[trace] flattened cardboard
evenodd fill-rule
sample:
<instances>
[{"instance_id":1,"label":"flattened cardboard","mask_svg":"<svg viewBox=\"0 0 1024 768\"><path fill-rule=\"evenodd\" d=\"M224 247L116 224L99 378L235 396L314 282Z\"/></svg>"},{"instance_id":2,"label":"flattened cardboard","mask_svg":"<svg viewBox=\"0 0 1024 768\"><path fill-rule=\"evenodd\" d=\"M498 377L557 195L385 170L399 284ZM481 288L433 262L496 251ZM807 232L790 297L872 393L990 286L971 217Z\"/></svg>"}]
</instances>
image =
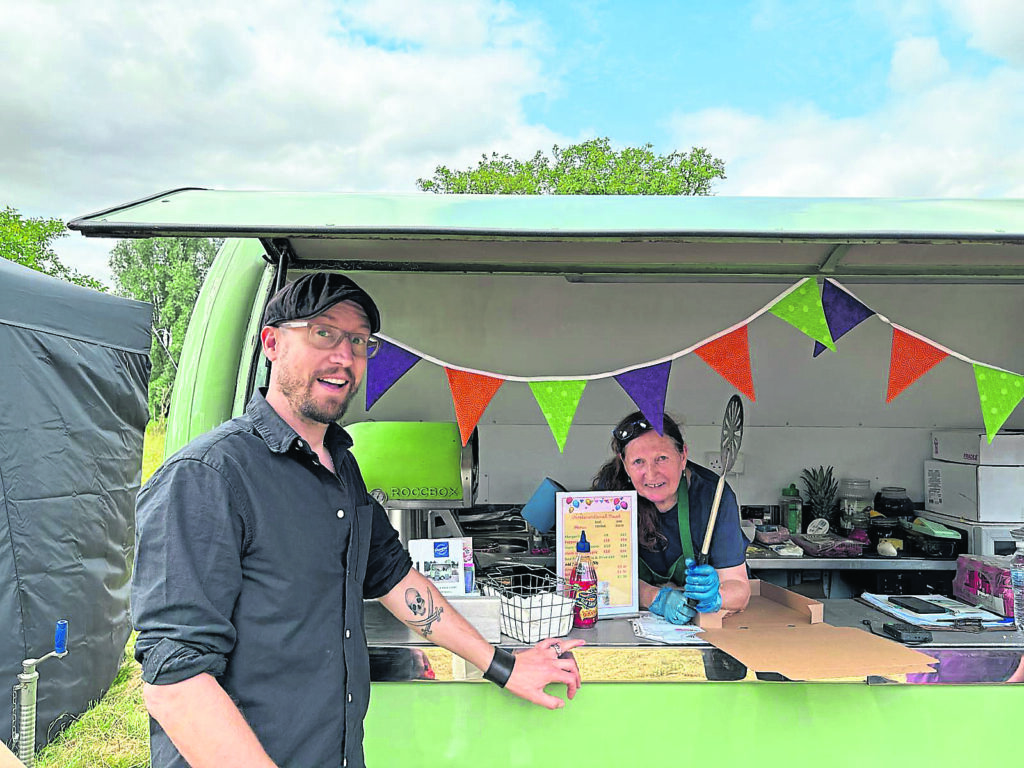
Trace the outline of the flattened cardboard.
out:
<instances>
[{"instance_id":1,"label":"flattened cardboard","mask_svg":"<svg viewBox=\"0 0 1024 768\"><path fill-rule=\"evenodd\" d=\"M863 678L869 675L890 676L911 673L925 673L934 671L931 665L937 660L921 652L856 628L834 627L825 623L799 625L750 627L742 629L725 628L705 631L706 640L757 672L775 672L791 680L818 680L856 677Z\"/></svg>"},{"instance_id":2,"label":"flattened cardboard","mask_svg":"<svg viewBox=\"0 0 1024 768\"><path fill-rule=\"evenodd\" d=\"M823 622L823 604L769 583L751 579L751 599L747 609L722 619L723 612L700 616L704 639L756 672L774 672L793 680L819 680L841 678L896 675L932 671L933 658L924 653L856 628L837 628Z\"/></svg>"}]
</instances>

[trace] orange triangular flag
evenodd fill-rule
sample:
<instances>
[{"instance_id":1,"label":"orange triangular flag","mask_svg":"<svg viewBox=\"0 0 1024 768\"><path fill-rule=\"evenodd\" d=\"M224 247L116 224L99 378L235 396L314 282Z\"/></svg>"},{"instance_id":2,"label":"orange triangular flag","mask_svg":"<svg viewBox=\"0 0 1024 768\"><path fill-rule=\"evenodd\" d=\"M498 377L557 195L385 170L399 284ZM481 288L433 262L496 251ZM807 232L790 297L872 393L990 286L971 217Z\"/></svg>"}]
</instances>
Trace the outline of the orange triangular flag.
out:
<instances>
[{"instance_id":1,"label":"orange triangular flag","mask_svg":"<svg viewBox=\"0 0 1024 768\"><path fill-rule=\"evenodd\" d=\"M732 332L706 343L694 350L705 362L752 401L756 400L752 379L747 326L745 325Z\"/></svg>"},{"instance_id":2,"label":"orange triangular flag","mask_svg":"<svg viewBox=\"0 0 1024 768\"><path fill-rule=\"evenodd\" d=\"M495 394L505 380L459 370L446 369L463 446L465 446L473 430Z\"/></svg>"},{"instance_id":3,"label":"orange triangular flag","mask_svg":"<svg viewBox=\"0 0 1024 768\"><path fill-rule=\"evenodd\" d=\"M946 357L947 353L924 341L894 327L887 397L885 402L890 402L924 374Z\"/></svg>"}]
</instances>

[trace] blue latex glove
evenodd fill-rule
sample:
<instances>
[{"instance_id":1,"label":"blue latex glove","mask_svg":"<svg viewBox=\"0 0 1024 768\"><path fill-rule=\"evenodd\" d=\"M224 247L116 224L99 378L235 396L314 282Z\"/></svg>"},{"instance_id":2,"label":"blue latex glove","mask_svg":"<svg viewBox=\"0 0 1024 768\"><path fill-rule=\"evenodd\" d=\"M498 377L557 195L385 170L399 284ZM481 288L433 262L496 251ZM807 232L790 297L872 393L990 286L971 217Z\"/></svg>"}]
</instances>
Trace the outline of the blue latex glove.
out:
<instances>
[{"instance_id":1,"label":"blue latex glove","mask_svg":"<svg viewBox=\"0 0 1024 768\"><path fill-rule=\"evenodd\" d=\"M680 625L689 623L696 614L695 609L688 605L683 593L668 586L664 586L658 593L655 599L650 606L650 611L664 618L672 624Z\"/></svg>"},{"instance_id":2,"label":"blue latex glove","mask_svg":"<svg viewBox=\"0 0 1024 768\"><path fill-rule=\"evenodd\" d=\"M722 605L722 600L720 592L720 580L716 570L710 565L696 565L695 561L690 558L685 561L687 577L683 592L684 597L697 601L696 610L701 613L709 613L718 611Z\"/></svg>"}]
</instances>

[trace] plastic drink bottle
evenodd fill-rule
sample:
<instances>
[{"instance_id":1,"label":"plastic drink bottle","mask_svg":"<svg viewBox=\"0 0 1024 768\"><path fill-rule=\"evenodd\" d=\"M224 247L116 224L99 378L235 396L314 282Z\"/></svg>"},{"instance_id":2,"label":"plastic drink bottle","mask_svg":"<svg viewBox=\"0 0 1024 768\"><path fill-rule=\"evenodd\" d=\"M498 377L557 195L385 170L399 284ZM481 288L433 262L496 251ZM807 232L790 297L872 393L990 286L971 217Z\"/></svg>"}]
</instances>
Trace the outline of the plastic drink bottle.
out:
<instances>
[{"instance_id":1,"label":"plastic drink bottle","mask_svg":"<svg viewBox=\"0 0 1024 768\"><path fill-rule=\"evenodd\" d=\"M585 531L581 531L581 536L576 546L577 556L569 581L574 588L573 627L585 629L592 628L596 625L598 610L598 593L597 574L590 555L590 543L587 541Z\"/></svg>"},{"instance_id":2,"label":"plastic drink bottle","mask_svg":"<svg viewBox=\"0 0 1024 768\"><path fill-rule=\"evenodd\" d=\"M1010 560L1010 579L1013 596L1014 618L1015 624L1018 631L1024 632L1024 528L1019 528L1010 532L1015 539L1016 549Z\"/></svg>"},{"instance_id":3,"label":"plastic drink bottle","mask_svg":"<svg viewBox=\"0 0 1024 768\"><path fill-rule=\"evenodd\" d=\"M783 489L780 501L781 511L781 524L785 526L791 533L802 533L802 512L803 506L799 491L794 484L790 484L787 488Z\"/></svg>"}]
</instances>

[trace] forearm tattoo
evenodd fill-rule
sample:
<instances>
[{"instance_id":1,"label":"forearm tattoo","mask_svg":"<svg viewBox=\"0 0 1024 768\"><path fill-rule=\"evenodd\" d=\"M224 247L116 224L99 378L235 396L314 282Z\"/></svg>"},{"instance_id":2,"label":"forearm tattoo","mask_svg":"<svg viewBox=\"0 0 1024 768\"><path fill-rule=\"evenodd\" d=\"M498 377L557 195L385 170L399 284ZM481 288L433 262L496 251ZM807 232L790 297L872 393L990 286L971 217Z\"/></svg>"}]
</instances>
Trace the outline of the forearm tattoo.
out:
<instances>
[{"instance_id":1,"label":"forearm tattoo","mask_svg":"<svg viewBox=\"0 0 1024 768\"><path fill-rule=\"evenodd\" d=\"M431 593L428 588L425 599L416 588L408 588L405 593L405 601L410 611L416 618L405 621L409 626L418 631L425 637L431 634L431 628L434 623L439 621L443 610L442 606L435 608Z\"/></svg>"}]
</instances>

